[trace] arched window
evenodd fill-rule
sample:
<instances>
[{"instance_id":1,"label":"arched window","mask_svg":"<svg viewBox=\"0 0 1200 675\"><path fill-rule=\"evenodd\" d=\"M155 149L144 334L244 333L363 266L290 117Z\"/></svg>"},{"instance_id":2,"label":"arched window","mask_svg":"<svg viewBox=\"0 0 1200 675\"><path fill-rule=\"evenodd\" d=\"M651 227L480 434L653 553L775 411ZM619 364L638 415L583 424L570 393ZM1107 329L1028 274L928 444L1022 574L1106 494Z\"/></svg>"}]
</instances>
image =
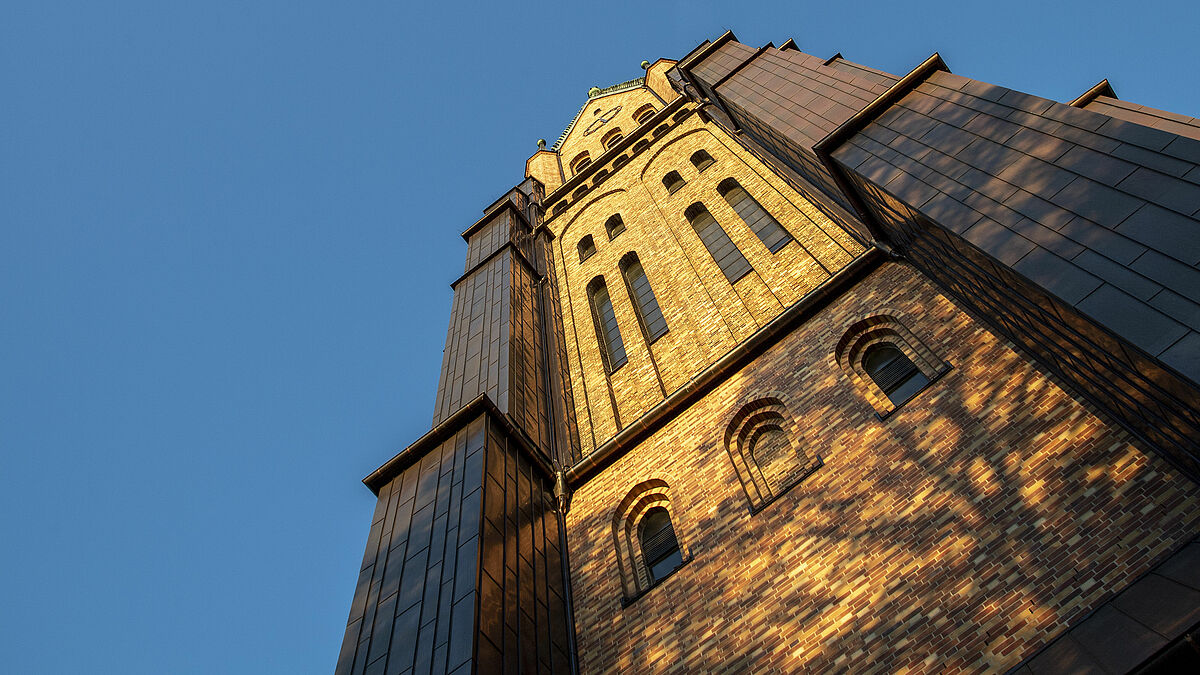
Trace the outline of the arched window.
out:
<instances>
[{"instance_id":1,"label":"arched window","mask_svg":"<svg viewBox=\"0 0 1200 675\"><path fill-rule=\"evenodd\" d=\"M782 401L784 394L771 391L768 395L746 404L734 415L726 428L725 445L753 512L763 508L775 498L822 466L821 458L801 442L799 427L795 424Z\"/></svg>"},{"instance_id":2,"label":"arched window","mask_svg":"<svg viewBox=\"0 0 1200 675\"><path fill-rule=\"evenodd\" d=\"M588 285L588 293L595 327L602 355L607 371L611 373L626 364L627 358L611 299L603 277L597 277Z\"/></svg>"},{"instance_id":3,"label":"arched window","mask_svg":"<svg viewBox=\"0 0 1200 675\"><path fill-rule=\"evenodd\" d=\"M592 235L587 235L580 239L577 247L581 264L582 263L596 253L596 249Z\"/></svg>"},{"instance_id":4,"label":"arched window","mask_svg":"<svg viewBox=\"0 0 1200 675\"><path fill-rule=\"evenodd\" d=\"M572 175L577 174L585 168L591 163L590 154L586 151L579 153L571 162L570 167Z\"/></svg>"},{"instance_id":5,"label":"arched window","mask_svg":"<svg viewBox=\"0 0 1200 675\"><path fill-rule=\"evenodd\" d=\"M681 175L676 171L671 171L662 177L662 182L668 193L673 193L685 185L685 182Z\"/></svg>"},{"instance_id":6,"label":"arched window","mask_svg":"<svg viewBox=\"0 0 1200 675\"><path fill-rule=\"evenodd\" d=\"M648 511L639 525L639 538L644 562L649 572L652 583L657 583L683 564L683 559L669 514L664 507L655 507Z\"/></svg>"},{"instance_id":7,"label":"arched window","mask_svg":"<svg viewBox=\"0 0 1200 675\"><path fill-rule=\"evenodd\" d=\"M636 254L630 252L621 260L620 267L641 326L648 344L652 343L667 332L667 325L644 270Z\"/></svg>"},{"instance_id":8,"label":"arched window","mask_svg":"<svg viewBox=\"0 0 1200 675\"><path fill-rule=\"evenodd\" d=\"M752 267L722 227L701 203L697 202L684 211L686 217L699 237L730 283L734 283L751 271Z\"/></svg>"},{"instance_id":9,"label":"arched window","mask_svg":"<svg viewBox=\"0 0 1200 675\"><path fill-rule=\"evenodd\" d=\"M632 150L635 154L649 147L650 145L649 141L643 139L638 141L632 146Z\"/></svg>"},{"instance_id":10,"label":"arched window","mask_svg":"<svg viewBox=\"0 0 1200 675\"><path fill-rule=\"evenodd\" d=\"M886 417L951 368L942 361L895 316L888 314L878 314L858 321L851 325L838 343L834 355L838 363L875 409L879 417Z\"/></svg>"},{"instance_id":11,"label":"arched window","mask_svg":"<svg viewBox=\"0 0 1200 675\"><path fill-rule=\"evenodd\" d=\"M679 518L670 501L670 487L662 479L649 479L635 486L616 507L612 517L612 539L616 547L616 559L624 593L624 603L628 604L690 560L687 543L676 528Z\"/></svg>"},{"instance_id":12,"label":"arched window","mask_svg":"<svg viewBox=\"0 0 1200 675\"><path fill-rule=\"evenodd\" d=\"M605 228L610 241L620 234L625 231L625 225L620 215L618 214L614 214L605 222Z\"/></svg>"},{"instance_id":13,"label":"arched window","mask_svg":"<svg viewBox=\"0 0 1200 675\"><path fill-rule=\"evenodd\" d=\"M653 104L645 104L633 113L633 117L637 124L641 124L643 123L654 115L655 111Z\"/></svg>"},{"instance_id":14,"label":"arched window","mask_svg":"<svg viewBox=\"0 0 1200 675\"><path fill-rule=\"evenodd\" d=\"M615 128L603 135L601 143L605 150L610 149L622 140L624 136L620 128Z\"/></svg>"},{"instance_id":15,"label":"arched window","mask_svg":"<svg viewBox=\"0 0 1200 675\"><path fill-rule=\"evenodd\" d=\"M586 195L590 188L586 185L582 185L572 194L572 199L578 199Z\"/></svg>"},{"instance_id":16,"label":"arched window","mask_svg":"<svg viewBox=\"0 0 1200 675\"><path fill-rule=\"evenodd\" d=\"M872 380L885 394L894 405L901 405L914 395L929 382L929 378L924 375L908 357L895 346L889 343L877 343L868 348L864 353L862 363L864 370Z\"/></svg>"},{"instance_id":17,"label":"arched window","mask_svg":"<svg viewBox=\"0 0 1200 675\"><path fill-rule=\"evenodd\" d=\"M705 150L701 149L692 154L690 158L691 163L695 166L698 171L702 171L716 161Z\"/></svg>"},{"instance_id":18,"label":"arched window","mask_svg":"<svg viewBox=\"0 0 1200 675\"><path fill-rule=\"evenodd\" d=\"M755 200L731 177L718 184L718 191L740 217L769 249L773 253L777 252L793 239L791 235Z\"/></svg>"}]
</instances>

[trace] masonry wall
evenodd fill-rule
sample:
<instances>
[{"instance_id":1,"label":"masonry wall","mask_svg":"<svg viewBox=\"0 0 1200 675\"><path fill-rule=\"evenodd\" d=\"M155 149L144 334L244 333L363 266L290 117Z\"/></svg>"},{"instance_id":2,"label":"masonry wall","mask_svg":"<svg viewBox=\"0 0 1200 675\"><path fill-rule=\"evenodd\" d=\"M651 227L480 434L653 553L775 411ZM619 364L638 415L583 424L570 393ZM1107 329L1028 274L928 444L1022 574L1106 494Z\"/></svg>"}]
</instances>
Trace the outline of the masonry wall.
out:
<instances>
[{"instance_id":1,"label":"masonry wall","mask_svg":"<svg viewBox=\"0 0 1200 675\"><path fill-rule=\"evenodd\" d=\"M953 305L905 263L887 263L575 492L566 520L582 672L795 672L799 670L955 672L998 671L1015 664L1200 531L1200 515L1193 507L1200 490L1161 459L1138 450L1128 436L1064 390L1041 369ZM850 324L884 311L896 316L952 369L883 421L833 358L835 346ZM735 409L772 391L798 423L793 441L819 453L825 465L754 515L723 444L725 429ZM657 479L668 483L675 528L692 561L625 607L613 536L613 511L636 484Z\"/></svg>"},{"instance_id":2,"label":"masonry wall","mask_svg":"<svg viewBox=\"0 0 1200 675\"><path fill-rule=\"evenodd\" d=\"M1019 344L1195 478L1200 474L1200 412L1194 403L1200 396L1200 306L1193 302L1200 290L1200 148L1192 118L1098 97L1085 110L944 72L935 72L833 151L833 160L850 185L839 186L811 148L897 80L885 73L839 70L839 59L827 62L799 52L771 48L758 52L726 36L681 64L708 98L729 112L733 121L790 166L817 184L860 199L883 231L864 235L883 239L949 292Z\"/></svg>"},{"instance_id":3,"label":"masonry wall","mask_svg":"<svg viewBox=\"0 0 1200 675\"><path fill-rule=\"evenodd\" d=\"M646 135L646 146L633 145L619 165L596 167L604 172L551 204L545 226L555 233L553 253L564 317L564 334L580 434L581 456L591 452L841 268L864 249L858 242L723 131L707 123L686 106ZM686 219L684 211L696 201L705 205L754 269L731 285ZM718 193L717 185L728 177L733 178L795 238L773 254ZM631 251L639 257L669 328L666 334L649 344L641 328L618 264ZM610 293L629 362L610 373L605 367L586 289L595 277L603 277ZM622 216L626 230L610 240L603 224L614 214ZM662 176L677 170L687 183L671 194L662 183ZM581 262L577 246L584 236L592 236L597 252ZM689 160L697 150L705 150L716 161L700 171Z\"/></svg>"}]
</instances>

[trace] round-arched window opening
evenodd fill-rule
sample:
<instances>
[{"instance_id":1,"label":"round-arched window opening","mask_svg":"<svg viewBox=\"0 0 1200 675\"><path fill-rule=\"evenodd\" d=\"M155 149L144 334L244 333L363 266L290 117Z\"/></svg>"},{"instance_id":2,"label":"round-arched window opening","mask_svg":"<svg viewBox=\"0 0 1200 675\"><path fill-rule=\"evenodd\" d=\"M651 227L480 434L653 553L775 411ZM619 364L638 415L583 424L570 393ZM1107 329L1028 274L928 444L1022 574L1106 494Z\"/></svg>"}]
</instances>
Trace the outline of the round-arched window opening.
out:
<instances>
[{"instance_id":1,"label":"round-arched window opening","mask_svg":"<svg viewBox=\"0 0 1200 675\"><path fill-rule=\"evenodd\" d=\"M923 388L930 381L903 352L893 345L886 343L871 346L863 356L863 368L875 383L887 396L893 405L901 405Z\"/></svg>"},{"instance_id":2,"label":"round-arched window opening","mask_svg":"<svg viewBox=\"0 0 1200 675\"><path fill-rule=\"evenodd\" d=\"M650 574L652 584L656 583L684 564L675 533L667 510L661 506L649 510L639 525L639 538L646 567Z\"/></svg>"}]
</instances>

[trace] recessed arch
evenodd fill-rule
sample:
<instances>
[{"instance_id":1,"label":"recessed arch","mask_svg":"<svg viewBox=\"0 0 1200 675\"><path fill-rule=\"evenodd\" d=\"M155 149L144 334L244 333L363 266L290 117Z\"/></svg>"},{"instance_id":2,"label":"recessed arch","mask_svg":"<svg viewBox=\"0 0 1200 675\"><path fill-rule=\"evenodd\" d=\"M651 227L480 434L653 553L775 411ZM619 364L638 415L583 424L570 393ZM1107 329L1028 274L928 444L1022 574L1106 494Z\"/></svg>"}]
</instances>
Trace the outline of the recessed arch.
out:
<instances>
[{"instance_id":1,"label":"recessed arch","mask_svg":"<svg viewBox=\"0 0 1200 675\"><path fill-rule=\"evenodd\" d=\"M946 371L950 366L938 358L929 347L912 332L897 314L880 312L858 320L849 325L835 347L833 356L838 365L881 417L885 417Z\"/></svg>"}]
</instances>

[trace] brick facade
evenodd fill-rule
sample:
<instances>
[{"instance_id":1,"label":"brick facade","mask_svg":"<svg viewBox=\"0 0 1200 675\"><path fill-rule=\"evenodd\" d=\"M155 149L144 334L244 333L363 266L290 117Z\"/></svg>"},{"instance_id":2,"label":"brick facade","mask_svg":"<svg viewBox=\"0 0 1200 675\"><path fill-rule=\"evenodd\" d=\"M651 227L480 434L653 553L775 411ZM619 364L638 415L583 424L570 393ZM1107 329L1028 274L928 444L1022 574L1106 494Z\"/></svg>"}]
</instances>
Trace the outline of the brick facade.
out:
<instances>
[{"instance_id":1,"label":"brick facade","mask_svg":"<svg viewBox=\"0 0 1200 675\"><path fill-rule=\"evenodd\" d=\"M905 263L888 263L576 492L566 519L583 672L897 672L1001 671L1015 664L1194 535L1200 525L1195 505L1200 490L1061 388L1051 377L948 301ZM899 318L952 369L883 422L835 361L835 346L851 323L886 311ZM825 466L754 515L722 442L728 419L741 404L770 393L781 394L801 434L796 442L821 454ZM688 547L692 562L624 608L610 522L616 505L635 483L654 478L668 483L680 538Z\"/></svg>"},{"instance_id":2,"label":"brick facade","mask_svg":"<svg viewBox=\"0 0 1200 675\"><path fill-rule=\"evenodd\" d=\"M1198 120L1118 100L1106 81L1065 105L950 74L936 54L904 77L782 46L748 47L728 33L682 58L645 64L646 76L593 92L560 138L528 159L525 178L464 232L468 259L455 291L432 430L363 480L379 497L337 672L349 675L520 672L1063 672L1090 668L1123 673L1146 663L1175 664L1187 634L1200 636L1200 445L1200 332L1200 163Z\"/></svg>"}]
</instances>

